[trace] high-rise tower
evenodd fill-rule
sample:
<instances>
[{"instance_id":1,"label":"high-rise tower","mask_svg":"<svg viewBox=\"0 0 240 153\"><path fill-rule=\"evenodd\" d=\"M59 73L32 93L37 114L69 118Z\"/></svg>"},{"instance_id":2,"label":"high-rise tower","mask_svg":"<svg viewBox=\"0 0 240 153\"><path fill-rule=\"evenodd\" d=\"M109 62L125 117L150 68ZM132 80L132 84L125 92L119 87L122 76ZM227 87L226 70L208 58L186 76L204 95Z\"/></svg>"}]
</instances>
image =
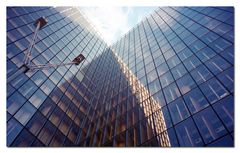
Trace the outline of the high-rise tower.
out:
<instances>
[{"instance_id":1,"label":"high-rise tower","mask_svg":"<svg viewBox=\"0 0 240 153\"><path fill-rule=\"evenodd\" d=\"M7 12L7 75L8 79L21 66L26 50L31 40L34 29L33 23L37 18L44 16L48 19L48 23L40 32L34 49L32 62L36 64L55 63L62 63L71 61L81 52L86 58L84 62L77 66L73 65L52 69L23 73L7 83L7 146L160 146L165 147L188 146L233 146L234 118L234 13L233 7L161 7L133 28L118 41L110 46L108 46L87 20L83 17L77 8L71 7L8 7Z\"/></svg>"}]
</instances>

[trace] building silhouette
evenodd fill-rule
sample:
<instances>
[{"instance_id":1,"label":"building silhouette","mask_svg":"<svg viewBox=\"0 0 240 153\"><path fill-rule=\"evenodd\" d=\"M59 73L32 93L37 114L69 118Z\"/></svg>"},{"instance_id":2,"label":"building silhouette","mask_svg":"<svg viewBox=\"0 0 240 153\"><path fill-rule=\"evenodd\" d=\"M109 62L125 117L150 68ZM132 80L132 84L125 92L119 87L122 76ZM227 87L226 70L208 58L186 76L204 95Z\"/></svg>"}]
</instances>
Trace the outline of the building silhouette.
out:
<instances>
[{"instance_id":1,"label":"building silhouette","mask_svg":"<svg viewBox=\"0 0 240 153\"><path fill-rule=\"evenodd\" d=\"M68 147L73 146L79 147L92 146L130 147L134 146L177 147L234 146L234 7L160 7L138 24L111 46L107 45L92 25L76 7L7 7L7 78L14 74L21 65L26 51L32 38L34 29L33 22L42 15L48 19L48 24L38 32L38 38L32 53L32 64L61 63L72 61L80 52L87 58L79 65L66 66L23 73L7 83L7 146L11 147L24 146L47 146L51 147L64 146Z\"/></svg>"}]
</instances>

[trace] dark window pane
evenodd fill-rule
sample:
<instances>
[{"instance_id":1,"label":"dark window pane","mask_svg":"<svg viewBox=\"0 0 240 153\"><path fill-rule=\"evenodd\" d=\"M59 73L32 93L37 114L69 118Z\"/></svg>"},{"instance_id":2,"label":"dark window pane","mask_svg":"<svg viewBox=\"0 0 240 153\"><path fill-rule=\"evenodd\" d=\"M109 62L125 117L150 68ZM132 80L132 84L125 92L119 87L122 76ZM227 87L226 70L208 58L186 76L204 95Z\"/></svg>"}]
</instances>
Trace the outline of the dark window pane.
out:
<instances>
[{"instance_id":1,"label":"dark window pane","mask_svg":"<svg viewBox=\"0 0 240 153\"><path fill-rule=\"evenodd\" d=\"M52 137L53 136L56 129L52 123L48 121L42 129L39 134L38 137L45 145L48 145Z\"/></svg>"},{"instance_id":2,"label":"dark window pane","mask_svg":"<svg viewBox=\"0 0 240 153\"><path fill-rule=\"evenodd\" d=\"M181 77L185 74L187 73L187 71L182 64L179 64L179 65L175 67L172 69L171 70L172 73L174 78L176 79L174 80L176 80Z\"/></svg>"},{"instance_id":3,"label":"dark window pane","mask_svg":"<svg viewBox=\"0 0 240 153\"><path fill-rule=\"evenodd\" d=\"M229 94L225 88L223 87L221 83L214 78L205 83L201 85L200 84L200 88L204 94L207 98L210 103L213 103L222 98L228 95Z\"/></svg>"},{"instance_id":4,"label":"dark window pane","mask_svg":"<svg viewBox=\"0 0 240 153\"><path fill-rule=\"evenodd\" d=\"M29 100L36 108L40 108L39 107L43 102L46 98L47 96L41 91L43 90L38 89L32 96Z\"/></svg>"},{"instance_id":5,"label":"dark window pane","mask_svg":"<svg viewBox=\"0 0 240 153\"><path fill-rule=\"evenodd\" d=\"M220 80L222 84L224 84L229 91L232 92L234 91L234 70L235 69L231 68L227 70L217 76L219 80Z\"/></svg>"},{"instance_id":6,"label":"dark window pane","mask_svg":"<svg viewBox=\"0 0 240 153\"><path fill-rule=\"evenodd\" d=\"M172 84L163 89L164 93L164 94L166 98L167 103L168 103L174 100L180 96L180 93L175 83L172 83Z\"/></svg>"},{"instance_id":7,"label":"dark window pane","mask_svg":"<svg viewBox=\"0 0 240 153\"><path fill-rule=\"evenodd\" d=\"M23 105L26 100L21 94L18 94L20 93L16 91L9 99L8 97L7 104L7 110L10 114L14 115L17 110Z\"/></svg>"},{"instance_id":8,"label":"dark window pane","mask_svg":"<svg viewBox=\"0 0 240 153\"><path fill-rule=\"evenodd\" d=\"M38 135L36 134L38 134L40 130L43 126L46 121L46 118L42 115L40 114L42 113L36 112L32 118L28 123L26 126L29 130L30 132L36 136Z\"/></svg>"},{"instance_id":9,"label":"dark window pane","mask_svg":"<svg viewBox=\"0 0 240 153\"><path fill-rule=\"evenodd\" d=\"M25 129L24 129L17 138L12 145L12 146L17 147L26 147L31 146L31 145L33 142L35 138L34 136Z\"/></svg>"},{"instance_id":10,"label":"dark window pane","mask_svg":"<svg viewBox=\"0 0 240 153\"><path fill-rule=\"evenodd\" d=\"M219 116L225 125L228 129L229 131L233 131L234 125L234 101L232 96L231 95L227 97L218 102L213 106Z\"/></svg>"},{"instance_id":11,"label":"dark window pane","mask_svg":"<svg viewBox=\"0 0 240 153\"><path fill-rule=\"evenodd\" d=\"M189 74L188 74L184 76L178 80L177 81L178 86L182 94L184 94L188 92L194 88L195 86L196 88L196 85L193 80L190 76Z\"/></svg>"},{"instance_id":12,"label":"dark window pane","mask_svg":"<svg viewBox=\"0 0 240 153\"><path fill-rule=\"evenodd\" d=\"M181 121L188 117L190 115L184 102L182 98L180 98L174 101L169 104L168 105L172 119L173 119L173 123L176 124Z\"/></svg>"},{"instance_id":13,"label":"dark window pane","mask_svg":"<svg viewBox=\"0 0 240 153\"><path fill-rule=\"evenodd\" d=\"M198 85L208 80L213 76L209 70L203 65L200 65L200 66L196 68L196 69L191 72L191 74L193 78L196 82Z\"/></svg>"},{"instance_id":14,"label":"dark window pane","mask_svg":"<svg viewBox=\"0 0 240 153\"><path fill-rule=\"evenodd\" d=\"M179 58L177 56L173 56L175 57L170 58L167 62L170 68L172 68L178 65L180 62Z\"/></svg>"},{"instance_id":15,"label":"dark window pane","mask_svg":"<svg viewBox=\"0 0 240 153\"><path fill-rule=\"evenodd\" d=\"M190 147L191 146L203 146L203 142L201 138L199 133L198 132L196 127L193 122L191 118L188 119L181 123L177 125L176 126L176 132L179 140L180 146Z\"/></svg>"},{"instance_id":16,"label":"dark window pane","mask_svg":"<svg viewBox=\"0 0 240 153\"><path fill-rule=\"evenodd\" d=\"M163 91L162 90L158 92L151 97L153 97L153 101L156 101L160 107L166 106L165 105L166 103L163 95Z\"/></svg>"},{"instance_id":17,"label":"dark window pane","mask_svg":"<svg viewBox=\"0 0 240 153\"><path fill-rule=\"evenodd\" d=\"M36 108L31 105L30 103L26 102L21 108L14 116L21 124L26 125L26 124L30 119L36 111Z\"/></svg>"},{"instance_id":18,"label":"dark window pane","mask_svg":"<svg viewBox=\"0 0 240 153\"><path fill-rule=\"evenodd\" d=\"M22 125L13 118L12 119L8 121L7 126L7 146L10 146L13 141L19 133L23 128Z\"/></svg>"},{"instance_id":19,"label":"dark window pane","mask_svg":"<svg viewBox=\"0 0 240 153\"><path fill-rule=\"evenodd\" d=\"M192 56L191 57L187 59L183 62L185 66L188 70L189 71L193 70L194 69L199 65L202 63L197 59L198 58L194 55Z\"/></svg>"},{"instance_id":20,"label":"dark window pane","mask_svg":"<svg viewBox=\"0 0 240 153\"><path fill-rule=\"evenodd\" d=\"M198 88L197 88L184 95L184 99L187 105L187 106L191 112L193 114L203 109L204 108L205 108L209 105L207 101L204 97L204 96Z\"/></svg>"},{"instance_id":21,"label":"dark window pane","mask_svg":"<svg viewBox=\"0 0 240 153\"><path fill-rule=\"evenodd\" d=\"M216 115L210 107L208 107L208 108L204 110L193 116L194 120L196 121L196 123L205 142L205 143L209 143L218 138L222 136L226 133L226 131L224 127Z\"/></svg>"},{"instance_id":22,"label":"dark window pane","mask_svg":"<svg viewBox=\"0 0 240 153\"><path fill-rule=\"evenodd\" d=\"M229 67L230 67L230 64L225 60L221 57L217 55L218 56L216 56L207 62L206 65L210 70L210 71L216 75L217 74L225 70Z\"/></svg>"},{"instance_id":23,"label":"dark window pane","mask_svg":"<svg viewBox=\"0 0 240 153\"><path fill-rule=\"evenodd\" d=\"M173 82L174 80L170 72L168 72L166 73L160 77L160 80L162 87L163 88L167 86Z\"/></svg>"},{"instance_id":24,"label":"dark window pane","mask_svg":"<svg viewBox=\"0 0 240 153\"><path fill-rule=\"evenodd\" d=\"M233 140L230 135L226 135L228 136L223 136L225 137L221 138L218 140L208 145L208 146L213 147L234 147L234 143Z\"/></svg>"}]
</instances>

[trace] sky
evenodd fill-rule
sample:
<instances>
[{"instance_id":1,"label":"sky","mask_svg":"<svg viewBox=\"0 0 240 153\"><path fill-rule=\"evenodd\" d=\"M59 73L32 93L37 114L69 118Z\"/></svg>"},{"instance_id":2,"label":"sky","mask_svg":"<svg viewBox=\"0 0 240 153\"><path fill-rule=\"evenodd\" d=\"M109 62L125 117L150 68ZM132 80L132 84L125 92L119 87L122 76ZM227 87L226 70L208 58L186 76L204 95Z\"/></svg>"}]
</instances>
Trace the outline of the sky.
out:
<instances>
[{"instance_id":1,"label":"sky","mask_svg":"<svg viewBox=\"0 0 240 153\"><path fill-rule=\"evenodd\" d=\"M97 30L103 37L106 42L110 45L116 41L138 23L144 19L147 16L157 9L157 7L153 7L149 6L147 7L143 6L145 7L81 7L79 8L85 15L88 19L94 26Z\"/></svg>"}]
</instances>

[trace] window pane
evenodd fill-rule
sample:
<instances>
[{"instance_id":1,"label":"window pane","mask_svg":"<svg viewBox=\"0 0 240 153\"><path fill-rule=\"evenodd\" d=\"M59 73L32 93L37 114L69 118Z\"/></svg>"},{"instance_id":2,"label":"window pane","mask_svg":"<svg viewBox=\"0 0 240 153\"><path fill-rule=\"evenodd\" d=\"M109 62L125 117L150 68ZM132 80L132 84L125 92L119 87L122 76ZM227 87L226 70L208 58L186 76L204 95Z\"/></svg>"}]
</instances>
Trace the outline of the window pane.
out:
<instances>
[{"instance_id":1,"label":"window pane","mask_svg":"<svg viewBox=\"0 0 240 153\"><path fill-rule=\"evenodd\" d=\"M47 119L40 113L38 112L36 112L32 118L28 123L26 126L29 130L30 132L36 136L38 135L36 134L38 134L40 130L43 126Z\"/></svg>"},{"instance_id":2,"label":"window pane","mask_svg":"<svg viewBox=\"0 0 240 153\"><path fill-rule=\"evenodd\" d=\"M158 76L155 70L151 71L148 75L147 73L148 84L149 83L155 80Z\"/></svg>"},{"instance_id":3,"label":"window pane","mask_svg":"<svg viewBox=\"0 0 240 153\"><path fill-rule=\"evenodd\" d=\"M17 138L14 142L12 146L17 147L26 147L31 146L32 142L34 141L35 137L25 129L24 129Z\"/></svg>"},{"instance_id":4,"label":"window pane","mask_svg":"<svg viewBox=\"0 0 240 153\"><path fill-rule=\"evenodd\" d=\"M183 61L192 55L194 54L187 48L184 49L184 50L178 53L178 55L181 61Z\"/></svg>"},{"instance_id":5,"label":"window pane","mask_svg":"<svg viewBox=\"0 0 240 153\"><path fill-rule=\"evenodd\" d=\"M204 62L210 59L217 54L211 49L212 48L207 47L205 48L200 51L196 53L196 57L197 55L199 59L203 62Z\"/></svg>"},{"instance_id":6,"label":"window pane","mask_svg":"<svg viewBox=\"0 0 240 153\"><path fill-rule=\"evenodd\" d=\"M234 125L234 101L232 96L231 95L227 97L218 102L213 106L219 116L224 123L226 127L227 127L229 131L233 131Z\"/></svg>"},{"instance_id":7,"label":"window pane","mask_svg":"<svg viewBox=\"0 0 240 153\"><path fill-rule=\"evenodd\" d=\"M184 76L178 80L177 79L177 83L182 94L184 94L188 92L193 89L196 85L193 80L190 76L189 74L188 74Z\"/></svg>"},{"instance_id":8,"label":"window pane","mask_svg":"<svg viewBox=\"0 0 240 153\"><path fill-rule=\"evenodd\" d=\"M204 96L198 88L197 88L184 95L184 99L187 105L187 106L191 112L193 114L203 109L204 108L205 108L209 105L207 101L204 97Z\"/></svg>"},{"instance_id":9,"label":"window pane","mask_svg":"<svg viewBox=\"0 0 240 153\"><path fill-rule=\"evenodd\" d=\"M180 94L180 93L175 83L172 83L172 84L163 89L164 90L164 94L166 98L167 103L168 103L174 100L181 95Z\"/></svg>"},{"instance_id":10,"label":"window pane","mask_svg":"<svg viewBox=\"0 0 240 153\"><path fill-rule=\"evenodd\" d=\"M28 80L24 85L19 88L19 92L25 97L28 99L28 97L29 99L31 95L37 90L37 86L34 84L36 83L34 83L30 80Z\"/></svg>"},{"instance_id":11,"label":"window pane","mask_svg":"<svg viewBox=\"0 0 240 153\"><path fill-rule=\"evenodd\" d=\"M183 62L185 66L188 70L188 71L192 71L191 70L196 68L197 66L201 64L201 63L194 54L192 57L191 55L191 57L187 59Z\"/></svg>"},{"instance_id":12,"label":"window pane","mask_svg":"<svg viewBox=\"0 0 240 153\"><path fill-rule=\"evenodd\" d=\"M177 56L173 56L175 57L170 58L167 62L170 68L172 68L178 65L180 62L179 58Z\"/></svg>"},{"instance_id":13,"label":"window pane","mask_svg":"<svg viewBox=\"0 0 240 153\"><path fill-rule=\"evenodd\" d=\"M38 86L40 86L46 79L47 78L45 74L44 75L41 71L37 71L39 72L35 73L33 77L30 78L35 82L35 84Z\"/></svg>"},{"instance_id":14,"label":"window pane","mask_svg":"<svg viewBox=\"0 0 240 153\"><path fill-rule=\"evenodd\" d=\"M13 141L19 133L23 128L22 125L13 118L12 119L8 121L7 126L7 146L10 146Z\"/></svg>"},{"instance_id":15,"label":"window pane","mask_svg":"<svg viewBox=\"0 0 240 153\"><path fill-rule=\"evenodd\" d=\"M196 69L191 72L191 74L193 78L196 82L198 85L206 81L212 77L213 76L209 70L203 65L200 65L200 66L196 68Z\"/></svg>"},{"instance_id":16,"label":"window pane","mask_svg":"<svg viewBox=\"0 0 240 153\"><path fill-rule=\"evenodd\" d=\"M181 123L177 125L176 126L176 132L179 140L180 146L190 147L191 146L203 146L203 142L201 138L199 133L198 132L196 127L192 120L192 118L190 118Z\"/></svg>"},{"instance_id":17,"label":"window pane","mask_svg":"<svg viewBox=\"0 0 240 153\"><path fill-rule=\"evenodd\" d=\"M162 87L163 88L167 86L173 82L174 80L170 72L168 72L166 73L160 77L160 80Z\"/></svg>"},{"instance_id":18,"label":"window pane","mask_svg":"<svg viewBox=\"0 0 240 153\"><path fill-rule=\"evenodd\" d=\"M51 98L48 97L41 107L39 109L42 113L44 115L48 118L49 116L52 112L56 105L55 104L51 99Z\"/></svg>"},{"instance_id":19,"label":"window pane","mask_svg":"<svg viewBox=\"0 0 240 153\"><path fill-rule=\"evenodd\" d=\"M226 135L228 136L223 136L225 137L221 138L218 140L208 145L208 146L213 147L234 147L234 143L233 140L230 135Z\"/></svg>"},{"instance_id":20,"label":"window pane","mask_svg":"<svg viewBox=\"0 0 240 153\"><path fill-rule=\"evenodd\" d=\"M157 133L160 133L165 130L171 127L172 127L172 123L169 112L166 106L164 107L160 110L157 111L153 114L154 124L156 128ZM162 119L164 118L164 123L162 123Z\"/></svg>"},{"instance_id":21,"label":"window pane","mask_svg":"<svg viewBox=\"0 0 240 153\"><path fill-rule=\"evenodd\" d=\"M45 100L47 96L41 91L43 90L38 89L37 92L35 92L29 100L36 108L40 108L39 107L43 102Z\"/></svg>"},{"instance_id":22,"label":"window pane","mask_svg":"<svg viewBox=\"0 0 240 153\"><path fill-rule=\"evenodd\" d=\"M208 108L200 112L194 116L193 116L200 131L201 135L202 135L205 142L206 143L208 143L222 136L226 133L226 131L224 127L216 115L210 107L208 107Z\"/></svg>"},{"instance_id":23,"label":"window pane","mask_svg":"<svg viewBox=\"0 0 240 153\"><path fill-rule=\"evenodd\" d=\"M217 76L219 80L220 80L222 84L224 84L229 91L232 92L234 91L234 71L233 67L225 71Z\"/></svg>"},{"instance_id":24,"label":"window pane","mask_svg":"<svg viewBox=\"0 0 240 153\"><path fill-rule=\"evenodd\" d=\"M7 104L7 111L11 114L13 115L24 103L26 100L21 94L18 94L20 93L16 91L9 99L8 97Z\"/></svg>"},{"instance_id":25,"label":"window pane","mask_svg":"<svg viewBox=\"0 0 240 153\"><path fill-rule=\"evenodd\" d=\"M190 115L184 102L182 98L180 98L172 102L168 105L172 119L173 119L173 123L175 124L183 120L189 116Z\"/></svg>"},{"instance_id":26,"label":"window pane","mask_svg":"<svg viewBox=\"0 0 240 153\"><path fill-rule=\"evenodd\" d=\"M162 64L156 68L159 76L163 75L165 73L169 70L166 63L164 63Z\"/></svg>"},{"instance_id":27,"label":"window pane","mask_svg":"<svg viewBox=\"0 0 240 153\"><path fill-rule=\"evenodd\" d=\"M30 103L26 102L21 108L14 116L18 121L24 125L27 123L36 111L36 108L31 105Z\"/></svg>"},{"instance_id":28,"label":"window pane","mask_svg":"<svg viewBox=\"0 0 240 153\"><path fill-rule=\"evenodd\" d=\"M158 79L156 79L156 80L150 83L148 87L149 87L149 91L151 95L152 95L160 90L161 88L160 84Z\"/></svg>"},{"instance_id":29,"label":"window pane","mask_svg":"<svg viewBox=\"0 0 240 153\"><path fill-rule=\"evenodd\" d=\"M201 89L204 94L207 98L210 103L213 103L222 98L228 95L228 93L226 89L221 85L221 83L214 78L205 83L201 85L200 86Z\"/></svg>"},{"instance_id":30,"label":"window pane","mask_svg":"<svg viewBox=\"0 0 240 153\"><path fill-rule=\"evenodd\" d=\"M229 67L230 67L230 64L225 60L221 57L217 55L218 56L216 56L212 59L207 62L206 65L211 71L212 72L216 75L217 74L223 71Z\"/></svg>"},{"instance_id":31,"label":"window pane","mask_svg":"<svg viewBox=\"0 0 240 153\"><path fill-rule=\"evenodd\" d=\"M48 145L52 137L53 136L56 129L52 123L48 121L45 125L41 130L41 131L38 136L39 140L40 140L46 145Z\"/></svg>"},{"instance_id":32,"label":"window pane","mask_svg":"<svg viewBox=\"0 0 240 153\"><path fill-rule=\"evenodd\" d=\"M162 90L153 95L154 102L155 101L157 101L160 106L161 107L165 106L166 103L163 95L163 91Z\"/></svg>"},{"instance_id":33,"label":"window pane","mask_svg":"<svg viewBox=\"0 0 240 153\"><path fill-rule=\"evenodd\" d=\"M179 65L175 67L172 69L171 69L173 76L175 79L176 80L181 77L185 74L187 73L187 71L182 64L179 64Z\"/></svg>"}]
</instances>

